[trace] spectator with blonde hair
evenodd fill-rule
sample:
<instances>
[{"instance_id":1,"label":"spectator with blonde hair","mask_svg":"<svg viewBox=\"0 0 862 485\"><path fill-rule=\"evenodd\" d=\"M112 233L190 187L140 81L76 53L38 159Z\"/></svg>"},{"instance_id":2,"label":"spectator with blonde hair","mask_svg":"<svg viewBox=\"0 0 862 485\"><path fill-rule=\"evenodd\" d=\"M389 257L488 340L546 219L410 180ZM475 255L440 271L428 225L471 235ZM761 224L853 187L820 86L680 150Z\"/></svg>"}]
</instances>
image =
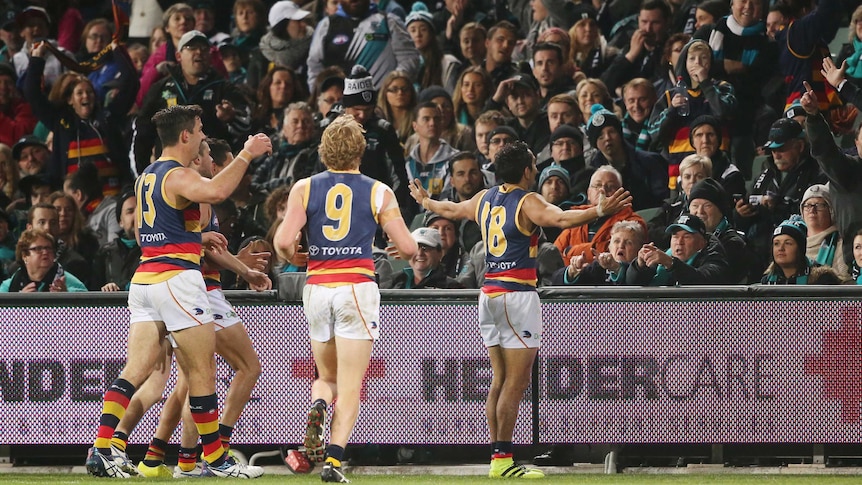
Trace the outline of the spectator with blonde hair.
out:
<instances>
[{"instance_id":1,"label":"spectator with blonde hair","mask_svg":"<svg viewBox=\"0 0 862 485\"><path fill-rule=\"evenodd\" d=\"M417 94L413 82L406 72L395 70L385 76L377 97L377 106L382 112L383 118L390 122L396 130L400 142L403 146L413 133L412 122L412 113L417 103Z\"/></svg>"}]
</instances>

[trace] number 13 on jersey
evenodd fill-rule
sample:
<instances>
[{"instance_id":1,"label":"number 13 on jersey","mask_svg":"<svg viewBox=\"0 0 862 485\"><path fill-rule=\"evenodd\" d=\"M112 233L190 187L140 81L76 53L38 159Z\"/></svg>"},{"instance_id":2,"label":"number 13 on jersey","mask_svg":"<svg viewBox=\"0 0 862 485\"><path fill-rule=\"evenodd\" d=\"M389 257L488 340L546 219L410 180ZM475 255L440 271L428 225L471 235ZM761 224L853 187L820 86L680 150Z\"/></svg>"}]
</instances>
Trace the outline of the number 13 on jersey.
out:
<instances>
[{"instance_id":1,"label":"number 13 on jersey","mask_svg":"<svg viewBox=\"0 0 862 485\"><path fill-rule=\"evenodd\" d=\"M155 208L153 198L153 192L155 188L157 177L155 174L143 174L139 180L136 192L138 203L136 214L136 222L138 228L142 228L144 222L152 228L155 220Z\"/></svg>"}]
</instances>

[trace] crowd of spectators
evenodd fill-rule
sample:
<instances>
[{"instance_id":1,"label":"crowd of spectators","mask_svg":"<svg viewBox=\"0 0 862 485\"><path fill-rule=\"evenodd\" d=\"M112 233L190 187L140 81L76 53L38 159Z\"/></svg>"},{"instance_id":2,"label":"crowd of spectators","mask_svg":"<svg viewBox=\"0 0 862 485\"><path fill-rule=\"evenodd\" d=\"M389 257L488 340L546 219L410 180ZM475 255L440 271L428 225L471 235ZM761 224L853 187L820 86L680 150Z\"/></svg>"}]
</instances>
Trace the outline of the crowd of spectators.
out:
<instances>
[{"instance_id":1,"label":"crowd of spectators","mask_svg":"<svg viewBox=\"0 0 862 485\"><path fill-rule=\"evenodd\" d=\"M421 251L409 262L388 255L386 234L377 234L375 261L383 288L478 288L485 272L481 229L475 222L450 220L424 211L409 197L408 182L417 178L435 199L462 201L499 182L493 159L502 146L520 140L531 146L538 167L534 190L561 209L589 208L622 187L633 194L632 207L566 231L546 227L540 236L537 271L540 285L629 285L828 284L862 282L862 176L859 153L862 148L862 8L850 0L399 0L315 0L307 4L285 0L191 0L0 0L0 291L125 291L141 252L135 240L134 177L161 155L151 116L174 104L200 104L204 131L210 138L215 172L225 169L248 135L262 131L273 139L273 153L254 160L231 198L214 208L232 254L267 254L293 182L324 170L317 153L319 134L337 115L352 114L364 128L367 146L359 171L392 187ZM304 271L301 255L291 261L270 260L271 273ZM225 271L224 288L244 288L244 281Z\"/></svg>"}]
</instances>

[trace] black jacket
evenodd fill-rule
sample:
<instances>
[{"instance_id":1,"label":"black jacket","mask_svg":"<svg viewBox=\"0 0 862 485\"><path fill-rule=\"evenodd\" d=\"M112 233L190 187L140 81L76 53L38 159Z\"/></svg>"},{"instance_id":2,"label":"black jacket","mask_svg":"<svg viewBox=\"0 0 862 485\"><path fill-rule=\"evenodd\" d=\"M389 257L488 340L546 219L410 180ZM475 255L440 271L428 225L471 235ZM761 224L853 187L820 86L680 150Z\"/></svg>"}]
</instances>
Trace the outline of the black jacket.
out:
<instances>
[{"instance_id":1,"label":"black jacket","mask_svg":"<svg viewBox=\"0 0 862 485\"><path fill-rule=\"evenodd\" d=\"M130 248L121 242L122 232L119 237L101 247L93 262L93 273L87 287L92 291L99 291L105 284L113 282L123 291L127 291L131 280L140 262L141 252L140 246L135 244Z\"/></svg>"},{"instance_id":2,"label":"black jacket","mask_svg":"<svg viewBox=\"0 0 862 485\"><path fill-rule=\"evenodd\" d=\"M188 105L197 104L203 109L201 119L204 133L209 137L225 140L237 151L241 148L249 132L250 122L250 109L248 101L235 86L212 69L194 85L189 85L183 76L181 67L178 65L170 68L168 76L156 82L145 96L135 124L135 131L133 136L135 165L139 174L149 165L152 152L156 147L156 157L161 151L155 126L150 119L155 113L174 104ZM234 106L236 114L233 120L224 123L216 117L216 106L227 100Z\"/></svg>"},{"instance_id":3,"label":"black jacket","mask_svg":"<svg viewBox=\"0 0 862 485\"><path fill-rule=\"evenodd\" d=\"M630 285L651 286L694 285L719 285L727 283L729 270L727 257L724 249L718 239L714 235L709 235L707 245L697 254L691 265L673 256L673 263L672 268L669 272L669 281L661 282L654 280L657 268L641 267L635 261L628 267L626 273L626 284Z\"/></svg>"}]
</instances>

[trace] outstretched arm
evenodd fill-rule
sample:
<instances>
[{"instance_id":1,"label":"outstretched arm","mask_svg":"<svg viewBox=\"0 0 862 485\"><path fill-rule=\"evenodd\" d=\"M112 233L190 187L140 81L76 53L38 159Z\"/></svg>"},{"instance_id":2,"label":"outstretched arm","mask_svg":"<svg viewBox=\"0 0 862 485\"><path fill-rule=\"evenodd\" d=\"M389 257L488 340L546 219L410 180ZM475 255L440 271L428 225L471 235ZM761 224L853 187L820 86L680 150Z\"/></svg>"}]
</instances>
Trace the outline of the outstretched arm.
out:
<instances>
[{"instance_id":1,"label":"outstretched arm","mask_svg":"<svg viewBox=\"0 0 862 485\"><path fill-rule=\"evenodd\" d=\"M624 207L631 205L632 198L629 192L621 188L612 195L603 199L599 204L588 209L563 211L557 206L549 203L538 193L525 198L522 208L523 213L536 225L543 227L558 227L563 229L588 223L600 217L614 214Z\"/></svg>"},{"instance_id":2,"label":"outstretched arm","mask_svg":"<svg viewBox=\"0 0 862 485\"><path fill-rule=\"evenodd\" d=\"M475 213L478 202L484 194L485 190L481 191L468 200L456 203L451 201L440 201L431 199L427 191L424 189L420 180L414 179L410 185L410 191L411 195L424 209L429 210L451 220L459 220L464 219L475 221L476 219Z\"/></svg>"}]
</instances>

